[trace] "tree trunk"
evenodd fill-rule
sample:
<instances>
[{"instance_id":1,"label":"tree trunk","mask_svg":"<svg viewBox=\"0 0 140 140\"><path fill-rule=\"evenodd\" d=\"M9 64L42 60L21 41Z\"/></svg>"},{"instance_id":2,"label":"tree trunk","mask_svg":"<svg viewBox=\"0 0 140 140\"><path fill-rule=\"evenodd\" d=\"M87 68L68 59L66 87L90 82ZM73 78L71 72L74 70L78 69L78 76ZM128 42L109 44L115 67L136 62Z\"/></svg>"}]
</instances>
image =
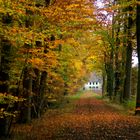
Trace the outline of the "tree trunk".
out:
<instances>
[{"instance_id":1,"label":"tree trunk","mask_svg":"<svg viewBox=\"0 0 140 140\"><path fill-rule=\"evenodd\" d=\"M39 94L38 107L38 112L37 110L38 114L38 117L42 116L41 115L44 104L44 96L46 92L46 84L47 76L47 72L45 71L43 71L41 76L40 85Z\"/></svg>"},{"instance_id":2,"label":"tree trunk","mask_svg":"<svg viewBox=\"0 0 140 140\"><path fill-rule=\"evenodd\" d=\"M21 108L21 114L20 118L21 116L20 120L21 119L20 121L24 123L27 123L25 122L30 123L31 121L31 112L32 96L32 68L29 68L27 65L27 68L26 66L24 70L23 83L23 98L27 99L26 100L25 102L24 100L24 106L22 103Z\"/></svg>"},{"instance_id":3,"label":"tree trunk","mask_svg":"<svg viewBox=\"0 0 140 140\"><path fill-rule=\"evenodd\" d=\"M41 74L41 76L39 88L39 96L38 100L39 98L38 103L38 111L37 109L38 117L42 116L41 115L44 104L44 96L46 92L46 84L47 80L46 82L47 78L47 72L45 71L44 70ZM47 44L44 49L44 53L48 53L48 49L49 47Z\"/></svg>"},{"instance_id":4,"label":"tree trunk","mask_svg":"<svg viewBox=\"0 0 140 140\"><path fill-rule=\"evenodd\" d=\"M8 93L9 91L10 73L10 65L12 60L11 55L12 57L11 50L11 43L8 41L10 40L4 39L2 36L0 40L1 41L0 44L0 93ZM0 136L7 136L9 134L11 126L12 117L5 117L0 119ZM1 106L4 104L0 104L0 109L3 108L7 109L7 105L6 107Z\"/></svg>"},{"instance_id":5,"label":"tree trunk","mask_svg":"<svg viewBox=\"0 0 140 140\"><path fill-rule=\"evenodd\" d=\"M110 52L109 56L108 71L107 75L108 79L107 77L107 82L108 94L111 101L112 99L112 97L114 93L114 30L115 32L114 28L115 20L114 16L114 12L113 11L112 18L112 27L111 32L112 32L111 36L111 40L109 40L110 44ZM116 0L112 1L112 5L116 5L115 4L116 1L114 1Z\"/></svg>"},{"instance_id":6,"label":"tree trunk","mask_svg":"<svg viewBox=\"0 0 140 140\"><path fill-rule=\"evenodd\" d=\"M102 86L102 96L103 98L105 94L106 84L106 75L104 71L102 73L102 79L103 79L102 83L103 81Z\"/></svg>"},{"instance_id":7,"label":"tree trunk","mask_svg":"<svg viewBox=\"0 0 140 140\"><path fill-rule=\"evenodd\" d=\"M124 36L122 41L123 45L123 47L121 53L121 58L122 58L121 62L121 66L120 81L120 103L123 103L123 96L124 90L125 72L126 58L126 56L127 52L126 54L127 46L127 27L126 29L127 25L127 21L124 20L127 18L127 15L126 10L128 9L125 8L121 11L124 12L123 18L124 22L123 28L123 32Z\"/></svg>"},{"instance_id":8,"label":"tree trunk","mask_svg":"<svg viewBox=\"0 0 140 140\"><path fill-rule=\"evenodd\" d=\"M119 51L120 41L119 37L120 27L118 27L116 37L116 43L115 58L115 75L114 73L115 81L114 96L114 97L118 96L116 95L120 93L120 72L121 74L120 68ZM119 23L118 24L119 26Z\"/></svg>"},{"instance_id":9,"label":"tree trunk","mask_svg":"<svg viewBox=\"0 0 140 140\"><path fill-rule=\"evenodd\" d=\"M127 35L128 37L127 46L126 50L127 48L126 54L127 52L126 61L125 71L126 75L125 74L124 88L123 99L125 100L129 100L131 95L131 76L132 60L132 50L133 52L132 45L132 40L131 42L132 38L132 27L133 23L132 14L133 9L130 5L129 7L129 11L128 24Z\"/></svg>"},{"instance_id":10,"label":"tree trunk","mask_svg":"<svg viewBox=\"0 0 140 140\"><path fill-rule=\"evenodd\" d=\"M127 55L126 59L125 74L126 74L124 84L124 88L123 99L125 100L129 100L131 95L131 74L132 60L132 45L129 45L127 48Z\"/></svg>"},{"instance_id":11,"label":"tree trunk","mask_svg":"<svg viewBox=\"0 0 140 140\"><path fill-rule=\"evenodd\" d=\"M10 73L11 65L10 65L12 61L12 53L11 48L12 50L12 45L10 41L4 36L0 35L0 93L7 93L9 92L10 78ZM11 119L12 121L11 117L3 117L5 118L0 118L2 119L0 123L0 136L5 135L6 137L9 133L11 126ZM1 22L4 23L0 25L8 25L13 22L12 17L12 16L7 13L5 13L1 18ZM1 103L0 105L0 109L3 108Z\"/></svg>"},{"instance_id":12,"label":"tree trunk","mask_svg":"<svg viewBox=\"0 0 140 140\"><path fill-rule=\"evenodd\" d=\"M40 79L40 70L36 68L34 68L35 78L34 76L33 82L33 86L32 84L33 90L32 88L33 92L33 96L34 94L33 99L33 105L32 116L34 117L38 117L37 114L38 107L39 97L39 93Z\"/></svg>"},{"instance_id":13,"label":"tree trunk","mask_svg":"<svg viewBox=\"0 0 140 140\"><path fill-rule=\"evenodd\" d=\"M104 57L105 61L104 59L105 65L106 74L107 78L106 76L107 80L106 84L108 85L106 85L107 87L106 86L107 90L106 88L107 92L107 96L109 96L110 100L112 99L113 91L113 86L114 76L113 77L114 73L113 69L114 71L113 66L113 61L114 57L113 59L114 55L113 57L113 52L111 49L111 54L109 54L111 56L106 55L108 54L104 54L106 56Z\"/></svg>"},{"instance_id":14,"label":"tree trunk","mask_svg":"<svg viewBox=\"0 0 140 140\"><path fill-rule=\"evenodd\" d=\"M2 38L0 36L0 71L1 69L1 65L2 53Z\"/></svg>"},{"instance_id":15,"label":"tree trunk","mask_svg":"<svg viewBox=\"0 0 140 140\"><path fill-rule=\"evenodd\" d=\"M27 117L27 123L31 123L31 115L32 101L32 77L30 73L29 78L29 83L28 96L28 104Z\"/></svg>"},{"instance_id":16,"label":"tree trunk","mask_svg":"<svg viewBox=\"0 0 140 140\"><path fill-rule=\"evenodd\" d=\"M110 99L112 99L112 96L113 96L113 91L114 91L114 70L113 70L113 62L111 62L110 66L109 66L109 91L108 91ZM112 58L113 59L113 58ZM111 61L112 61L112 60Z\"/></svg>"},{"instance_id":17,"label":"tree trunk","mask_svg":"<svg viewBox=\"0 0 140 140\"><path fill-rule=\"evenodd\" d=\"M9 75L10 71L11 57L10 58L11 54L11 44L8 40L4 39L1 39L2 43L1 41L1 57L0 72L0 83L1 81L0 88L0 92L3 93L7 93L9 90L9 83L10 77Z\"/></svg>"},{"instance_id":18,"label":"tree trunk","mask_svg":"<svg viewBox=\"0 0 140 140\"><path fill-rule=\"evenodd\" d=\"M137 3L137 8L136 15L137 13L136 22L136 27L137 41L137 46L138 60L138 77L137 92L136 105L136 109L135 113L138 114L140 114L140 5L138 4ZM138 0L139 1L140 3L140 0Z\"/></svg>"},{"instance_id":19,"label":"tree trunk","mask_svg":"<svg viewBox=\"0 0 140 140\"><path fill-rule=\"evenodd\" d=\"M113 94L113 78L114 78L113 74L114 76L113 72L114 74L113 69L112 63L110 63L106 64L107 69L106 67L107 79L107 94L108 92L107 96L108 95L111 101Z\"/></svg>"}]
</instances>

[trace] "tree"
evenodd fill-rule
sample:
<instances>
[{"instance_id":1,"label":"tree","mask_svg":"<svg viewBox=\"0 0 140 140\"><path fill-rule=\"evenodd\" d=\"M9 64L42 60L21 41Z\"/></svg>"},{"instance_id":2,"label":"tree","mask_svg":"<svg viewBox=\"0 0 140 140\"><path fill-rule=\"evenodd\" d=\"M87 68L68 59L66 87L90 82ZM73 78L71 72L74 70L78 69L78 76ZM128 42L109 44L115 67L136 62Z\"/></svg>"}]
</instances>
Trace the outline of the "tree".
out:
<instances>
[{"instance_id":1,"label":"tree","mask_svg":"<svg viewBox=\"0 0 140 140\"><path fill-rule=\"evenodd\" d=\"M126 72L125 76L124 87L123 99L126 100L130 99L131 91L131 75L132 59L132 53L133 49L132 44L132 30L133 22L132 15L133 15L132 13L133 9L131 5L128 7L128 9L129 13L128 18L127 35L127 44L126 48L127 46L126 51L127 49L126 53L127 57L126 55L126 59L125 74Z\"/></svg>"},{"instance_id":2,"label":"tree","mask_svg":"<svg viewBox=\"0 0 140 140\"><path fill-rule=\"evenodd\" d=\"M137 42L137 46L138 60L138 79L137 90L136 105L136 109L135 113L138 114L140 114L140 108L139 110L140 106L140 1L138 0L137 2L136 17L136 28Z\"/></svg>"},{"instance_id":3,"label":"tree","mask_svg":"<svg viewBox=\"0 0 140 140\"><path fill-rule=\"evenodd\" d=\"M3 35L1 35L0 38L0 94L4 93L3 94L3 98L4 96L4 94L9 94L9 89L11 77L10 76L11 68L11 64L13 60L12 55L13 55L12 52L12 44L10 40L6 37ZM6 117L4 116L5 117L0 120L1 121L0 126L1 135L8 135L10 130L11 120L12 120L12 116L8 116ZM6 15L1 15L2 27L7 26L11 26L11 24L13 21L12 16L8 15L10 14L4 14ZM0 103L0 110L8 111L8 107L9 103L5 103L5 105L4 105ZM0 115L1 118L2 116L3 115Z\"/></svg>"},{"instance_id":4,"label":"tree","mask_svg":"<svg viewBox=\"0 0 140 140\"><path fill-rule=\"evenodd\" d=\"M65 51L67 65L59 59L58 46L64 46L60 42L66 38L62 36L67 36L67 38L72 38L77 41L79 39L74 31L85 31L93 30L93 24L95 23L95 19L93 13L94 8L91 1L81 0L72 1L58 0L52 1L54 0L31 0L27 1L23 0L15 1L10 0L8 1L0 1L1 5L0 15L1 21L3 21L4 28L0 25L0 30L4 39L7 39L7 44L10 44L9 50L15 48L16 50L13 54L15 58L13 61L15 67L10 67L12 58L8 58L11 54L4 51L1 45L0 50L1 55L0 60L1 64L5 63L1 68L5 67L3 71L6 75L8 82L4 82L2 83L7 84L5 90L9 91L9 85L16 88L16 93L13 92L12 94L25 98L24 104L22 103L18 106L19 110L23 110L21 116L21 120L27 121L30 122L33 117L40 116L43 111L45 102L50 94L55 92L55 94L61 91L63 95L63 93L57 85L58 81L62 81L62 84L58 84L63 86L63 82L67 80L73 80L73 82L64 83L67 87L72 87L72 91L78 89L81 84L85 73L84 66L81 59L77 62L78 57L74 57L74 62L68 58L70 54ZM6 63L3 61L3 57L9 60ZM52 36L55 36L55 38L52 42ZM71 51L71 46L67 49ZM80 83L77 87L75 83ZM61 69L70 69L66 71ZM49 81L55 81L50 84ZM83 54L85 54L84 49L83 50ZM59 68L60 64L62 66ZM83 77L80 79L81 75ZM80 50L80 46L78 49ZM8 57L5 55L9 55Z\"/></svg>"}]
</instances>

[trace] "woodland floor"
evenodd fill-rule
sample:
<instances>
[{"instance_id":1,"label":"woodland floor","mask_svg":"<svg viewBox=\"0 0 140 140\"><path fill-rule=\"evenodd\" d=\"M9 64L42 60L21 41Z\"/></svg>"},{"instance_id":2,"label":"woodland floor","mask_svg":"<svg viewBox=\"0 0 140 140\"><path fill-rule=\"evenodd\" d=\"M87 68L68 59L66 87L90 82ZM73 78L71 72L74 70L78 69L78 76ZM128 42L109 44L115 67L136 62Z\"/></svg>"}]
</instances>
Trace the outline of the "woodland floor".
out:
<instances>
[{"instance_id":1,"label":"woodland floor","mask_svg":"<svg viewBox=\"0 0 140 140\"><path fill-rule=\"evenodd\" d=\"M46 113L42 118L34 120L32 124L28 125L19 125L14 128L13 131L15 135L13 136L13 140L140 140L140 117L137 117L132 115L124 114L119 110L109 105L109 104L102 100L92 95L95 94L90 92L86 92L81 95L79 99L74 99L68 103L62 108L53 109L49 109Z\"/></svg>"}]
</instances>

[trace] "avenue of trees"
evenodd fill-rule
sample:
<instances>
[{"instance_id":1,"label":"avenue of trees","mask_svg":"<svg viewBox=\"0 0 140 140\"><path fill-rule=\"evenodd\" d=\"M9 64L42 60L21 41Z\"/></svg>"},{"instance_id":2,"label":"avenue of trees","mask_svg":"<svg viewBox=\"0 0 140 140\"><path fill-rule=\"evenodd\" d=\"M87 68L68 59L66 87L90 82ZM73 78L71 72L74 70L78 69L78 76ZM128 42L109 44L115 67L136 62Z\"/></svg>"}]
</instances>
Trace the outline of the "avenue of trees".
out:
<instances>
[{"instance_id":1,"label":"avenue of trees","mask_svg":"<svg viewBox=\"0 0 140 140\"><path fill-rule=\"evenodd\" d=\"M0 129L1 135L8 135L13 120L20 123L30 123L33 118L39 118L52 101L61 102L61 101L65 95L74 93L81 88L88 78L90 72L95 71L103 76L103 96L107 95L112 100L118 100L122 102L130 100L132 96L136 96L136 113L139 113L140 101L140 63L139 63L137 68L132 68L132 55L135 50L138 54L138 60L140 61L140 1L126 0L101 0L100 2L105 3L102 7L97 4L100 1L86 0L16 0L0 0L0 74Z\"/></svg>"},{"instance_id":2,"label":"avenue of trees","mask_svg":"<svg viewBox=\"0 0 140 140\"><path fill-rule=\"evenodd\" d=\"M138 12L139 8L139 2L133 1L128 1L130 0L124 1L115 0L113 1L104 1L104 7L99 11L100 13L100 20L104 22L101 26L101 30L99 31L98 29L98 34L101 38L102 42L101 40L100 44L105 47L103 48L104 58L102 59L104 64L104 67L102 68L104 75L106 78L106 90L104 93L108 93L107 94L111 100L114 100L119 98L120 102L122 102L129 101L133 95L137 95L137 100L136 104L137 109L135 110L139 110L139 91L139 81L137 82L139 76L137 76L139 68L139 63L137 67L132 68L132 56L134 52L138 53L138 57L139 59L139 39L139 16ZM100 11L102 10L103 12ZM137 93L136 91L137 88Z\"/></svg>"}]
</instances>

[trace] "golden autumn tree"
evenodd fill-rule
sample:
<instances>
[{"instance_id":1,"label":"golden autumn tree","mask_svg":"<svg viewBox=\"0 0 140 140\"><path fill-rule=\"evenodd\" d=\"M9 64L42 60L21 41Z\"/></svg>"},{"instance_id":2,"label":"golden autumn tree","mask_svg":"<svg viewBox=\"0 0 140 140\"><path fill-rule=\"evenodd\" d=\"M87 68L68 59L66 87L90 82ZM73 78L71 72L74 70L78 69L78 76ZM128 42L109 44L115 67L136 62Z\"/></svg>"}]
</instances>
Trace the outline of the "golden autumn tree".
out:
<instances>
[{"instance_id":1,"label":"golden autumn tree","mask_svg":"<svg viewBox=\"0 0 140 140\"><path fill-rule=\"evenodd\" d=\"M66 63L59 59L61 52L61 45L63 50L67 48L63 43L65 39L69 40L71 38L77 42L77 38L76 33L73 34L76 30L81 32L93 30L94 28L95 19L93 13L94 10L92 2L85 0L67 1L63 0L57 1L44 0L40 1L36 0L31 1L19 0L0 0L0 18L2 22L0 27L1 35L1 41L3 45L0 49L1 75L1 92L10 94L11 91L15 96L23 97L26 99L23 104L19 106L22 110L20 117L23 122L31 122L31 118L35 116L39 117L42 113L47 100L47 93L51 92L56 94L60 89L60 92L65 92L55 85L60 81L60 86L65 86L65 75L73 82L67 83L72 88L74 84L82 80L78 80L81 76L85 74L84 70L84 60L75 56L73 60L69 59L70 53L64 52L62 58L66 58ZM71 50L71 46L75 46L72 48L80 50L80 45L78 42L78 49L76 44L68 45L68 50ZM68 40L67 44L71 44ZM85 48L82 45L81 47L83 49ZM84 55L86 51L82 54Z\"/></svg>"}]
</instances>

